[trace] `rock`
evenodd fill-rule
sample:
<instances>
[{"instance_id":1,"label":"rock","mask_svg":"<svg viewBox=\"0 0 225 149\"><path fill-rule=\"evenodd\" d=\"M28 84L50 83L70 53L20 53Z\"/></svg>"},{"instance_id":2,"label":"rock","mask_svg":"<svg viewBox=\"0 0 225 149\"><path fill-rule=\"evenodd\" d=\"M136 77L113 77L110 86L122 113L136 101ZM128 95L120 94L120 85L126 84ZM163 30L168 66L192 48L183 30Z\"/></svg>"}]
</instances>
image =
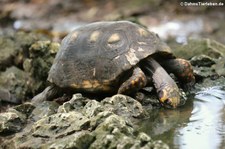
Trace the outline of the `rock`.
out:
<instances>
[{"instance_id":1,"label":"rock","mask_svg":"<svg viewBox=\"0 0 225 149\"><path fill-rule=\"evenodd\" d=\"M195 76L196 76L197 81L201 80L208 77L212 77L217 75L215 71L216 70L211 67L193 67Z\"/></svg>"},{"instance_id":2,"label":"rock","mask_svg":"<svg viewBox=\"0 0 225 149\"><path fill-rule=\"evenodd\" d=\"M5 101L12 103L16 103L16 104L20 103L25 100L29 98L28 97L32 95L32 91L31 90L33 83L34 80L31 79L27 73L16 67L13 66L9 68L6 71L1 73L0 76L0 100Z\"/></svg>"},{"instance_id":3,"label":"rock","mask_svg":"<svg viewBox=\"0 0 225 149\"><path fill-rule=\"evenodd\" d=\"M9 67L13 65L20 67L23 62L24 58L28 55L28 48L36 41L40 39L46 39L46 38L37 34L31 33L27 33L20 31L22 32L17 32L10 35L9 34L2 36L0 36L0 71L4 71L7 67Z\"/></svg>"},{"instance_id":4,"label":"rock","mask_svg":"<svg viewBox=\"0 0 225 149\"><path fill-rule=\"evenodd\" d=\"M74 110L74 108L71 104L70 102L64 102L66 103L62 103L64 104L58 108L58 113L67 113Z\"/></svg>"},{"instance_id":5,"label":"rock","mask_svg":"<svg viewBox=\"0 0 225 149\"><path fill-rule=\"evenodd\" d=\"M32 97L39 91L45 87L46 80L48 71L51 65L59 45L58 43L52 43L49 41L42 42L37 40L43 39L47 38L38 34L21 32L17 32L9 35L5 35L0 37L0 72L0 89L0 100L18 104ZM26 71L29 63L31 63L30 68L35 75L30 75L33 74L28 71L24 72L24 68ZM40 79L44 79L41 83ZM40 75L40 78L36 77ZM49 52L46 51L49 50Z\"/></svg>"},{"instance_id":6,"label":"rock","mask_svg":"<svg viewBox=\"0 0 225 149\"><path fill-rule=\"evenodd\" d=\"M90 118L90 117L94 117L95 116L100 112L104 111L105 106L104 108L103 105L99 102L95 100L90 100L84 107L82 111L82 113L86 116ZM105 110L107 110L106 108Z\"/></svg>"},{"instance_id":7,"label":"rock","mask_svg":"<svg viewBox=\"0 0 225 149\"><path fill-rule=\"evenodd\" d=\"M14 51L14 45L15 47L14 41L9 38L7 38L3 36L1 36L0 39L0 69L1 71L6 69L9 66L13 64L13 59L16 53L15 49Z\"/></svg>"},{"instance_id":8,"label":"rock","mask_svg":"<svg viewBox=\"0 0 225 149\"><path fill-rule=\"evenodd\" d=\"M7 112L1 113L0 114L0 133L1 135L5 135L13 133L18 132L24 128L27 121L27 119L30 115L34 108L34 106L30 103L25 103L20 105L19 105L12 108L9 108Z\"/></svg>"},{"instance_id":9,"label":"rock","mask_svg":"<svg viewBox=\"0 0 225 149\"><path fill-rule=\"evenodd\" d=\"M135 131L132 124L126 121L124 118L114 114L112 114L109 116L101 123L98 126L93 132L95 134L96 138L89 148L92 149L98 148L99 149L111 149L115 148L122 149L134 149L147 148L145 149L155 148L157 143L151 140L151 139L147 134L143 133L137 133L137 135L135 135ZM169 147L165 144L163 143L159 146L163 148L167 148ZM99 115L106 115L108 114L103 114L104 112L103 113L99 113Z\"/></svg>"},{"instance_id":10,"label":"rock","mask_svg":"<svg viewBox=\"0 0 225 149\"><path fill-rule=\"evenodd\" d=\"M169 146L162 142L163 141L157 140L159 141L156 141L152 143L148 143L147 146L148 147L152 149L152 148L155 149L169 149Z\"/></svg>"},{"instance_id":11,"label":"rock","mask_svg":"<svg viewBox=\"0 0 225 149\"><path fill-rule=\"evenodd\" d=\"M57 113L57 109L59 106L60 105L55 102L45 101L37 105L36 106L33 110L30 116L30 118L31 120L36 122L37 121L43 118L54 114Z\"/></svg>"},{"instance_id":12,"label":"rock","mask_svg":"<svg viewBox=\"0 0 225 149\"><path fill-rule=\"evenodd\" d=\"M206 55L202 54L203 55L200 55L192 57L190 61L193 67L194 70L194 74L198 77L196 78L202 78L211 77L217 75L214 68L210 66L214 66L212 65L216 64L216 60Z\"/></svg>"},{"instance_id":13,"label":"rock","mask_svg":"<svg viewBox=\"0 0 225 149\"><path fill-rule=\"evenodd\" d=\"M192 57L201 55L203 54L208 56L214 59L219 59L217 58L224 57L225 55L225 46L222 44L216 41L208 39L189 39L187 44L181 46L177 46L173 48L175 50L173 51L176 56L179 57L187 59L191 59Z\"/></svg>"},{"instance_id":14,"label":"rock","mask_svg":"<svg viewBox=\"0 0 225 149\"><path fill-rule=\"evenodd\" d=\"M141 104L136 100L128 96L122 95L115 95L111 97L106 98L99 102L95 100L89 100L81 95L82 94L74 94L71 100L67 102L63 103L63 105L59 107L58 112L65 112L74 111L81 112L88 117L92 117L96 116L99 112L106 111L112 112L118 115L125 117L134 118L138 118L145 117L147 114L145 110L143 109Z\"/></svg>"},{"instance_id":15,"label":"rock","mask_svg":"<svg viewBox=\"0 0 225 149\"><path fill-rule=\"evenodd\" d=\"M125 117L134 118L141 118L145 117L147 113L146 112L143 108L141 104L136 100L128 96L118 94L118 95L111 96L113 97L103 99L101 102L106 110L111 111L118 115Z\"/></svg>"},{"instance_id":16,"label":"rock","mask_svg":"<svg viewBox=\"0 0 225 149\"><path fill-rule=\"evenodd\" d=\"M0 113L0 135L5 135L13 133L18 132L23 128L26 121L26 119L25 115L24 115L19 112L15 110L11 110L10 112Z\"/></svg>"},{"instance_id":17,"label":"rock","mask_svg":"<svg viewBox=\"0 0 225 149\"><path fill-rule=\"evenodd\" d=\"M109 149L113 148L117 148L117 144L118 146L122 146L118 144L123 144L123 146L131 147L133 143L133 141L132 137L128 137L133 135L133 128L122 118L114 114L113 114L108 117L101 123L98 126L94 131L93 133L94 133L96 137L95 141L91 144L90 149L96 149L94 148L102 149L109 148ZM125 144L126 142L126 146Z\"/></svg>"},{"instance_id":18,"label":"rock","mask_svg":"<svg viewBox=\"0 0 225 149\"><path fill-rule=\"evenodd\" d=\"M30 73L33 78L40 80L46 80L48 75L48 72L53 62L55 56L58 50L60 45L57 43L52 42L48 41L37 41L29 47L29 54L28 58L25 59L23 65L24 70Z\"/></svg>"},{"instance_id":19,"label":"rock","mask_svg":"<svg viewBox=\"0 0 225 149\"><path fill-rule=\"evenodd\" d=\"M92 142L93 142L95 138L94 135L93 135L88 131L81 131L77 132L69 136L64 137L66 138L61 138L57 140L55 140L45 145L43 145L43 148L51 148L58 149L69 148L84 149L88 148Z\"/></svg>"},{"instance_id":20,"label":"rock","mask_svg":"<svg viewBox=\"0 0 225 149\"><path fill-rule=\"evenodd\" d=\"M113 113L108 111L104 111L99 113L98 114L90 119L91 120L90 125L90 127L95 129L98 125L105 121L106 118L112 115L113 115Z\"/></svg>"},{"instance_id":21,"label":"rock","mask_svg":"<svg viewBox=\"0 0 225 149\"><path fill-rule=\"evenodd\" d=\"M45 84L48 82L46 82L48 75L48 71L49 71L52 64L55 56L58 50L60 45L57 43L52 42L48 41L37 41L30 46L28 52L28 56L24 59L23 64L23 69L27 72L28 72L31 77L34 78L35 82L35 86L32 87L32 91L34 95L35 94L39 91L44 89L47 85Z\"/></svg>"},{"instance_id":22,"label":"rock","mask_svg":"<svg viewBox=\"0 0 225 149\"><path fill-rule=\"evenodd\" d=\"M27 119L31 114L35 108L34 105L28 102L26 103L24 103L14 107L11 109L14 109L19 112L26 116Z\"/></svg>"},{"instance_id":23,"label":"rock","mask_svg":"<svg viewBox=\"0 0 225 149\"><path fill-rule=\"evenodd\" d=\"M48 116L43 118L36 122L33 126L32 132L32 136L36 137L47 138L61 138L64 136L70 135L71 134L77 131L85 130L89 127L90 123L90 120L86 117L84 116L80 113L73 111L66 113L59 113Z\"/></svg>"},{"instance_id":24,"label":"rock","mask_svg":"<svg viewBox=\"0 0 225 149\"><path fill-rule=\"evenodd\" d=\"M87 98L83 97L82 94L78 93L76 94L74 94L72 98L70 98L72 99L64 103L63 104L63 105L58 108L58 113L68 112L73 111L81 112L87 102Z\"/></svg>"},{"instance_id":25,"label":"rock","mask_svg":"<svg viewBox=\"0 0 225 149\"><path fill-rule=\"evenodd\" d=\"M94 138L94 136L88 131L78 131L80 132L76 132L71 135L65 136L62 138L49 139L51 140L46 142L44 140L46 139L42 138L35 138L31 136L19 135L10 140L5 142L2 146L8 149L15 148L28 148L32 149L45 148L52 148L56 149L69 148L84 149L88 148L91 143L93 142Z\"/></svg>"},{"instance_id":26,"label":"rock","mask_svg":"<svg viewBox=\"0 0 225 149\"><path fill-rule=\"evenodd\" d=\"M92 149L97 148L119 148L123 149L130 148L136 149L143 148L153 148L155 143L147 134L136 131L130 118L139 118L145 115L145 113L140 103L130 97L122 95L116 95L110 98L109 97L100 102L83 97L81 94L74 94L71 99L60 106L55 101L46 101L35 107L30 103L28 103L16 107L9 112L19 113L22 115L21 122L17 129L11 128L14 132L17 131L24 130L15 135L12 139L8 139L4 141L1 146L3 148L29 148L33 149L40 148L78 148L83 149L88 148ZM163 142L160 147L166 146ZM17 108L18 112L15 112Z\"/></svg>"},{"instance_id":27,"label":"rock","mask_svg":"<svg viewBox=\"0 0 225 149\"><path fill-rule=\"evenodd\" d=\"M151 139L148 135L142 132L140 133L139 134L137 137L142 143L146 143L150 141Z\"/></svg>"},{"instance_id":28,"label":"rock","mask_svg":"<svg viewBox=\"0 0 225 149\"><path fill-rule=\"evenodd\" d=\"M225 57L220 59L219 59L216 64L212 66L216 73L220 76L225 76Z\"/></svg>"},{"instance_id":29,"label":"rock","mask_svg":"<svg viewBox=\"0 0 225 149\"><path fill-rule=\"evenodd\" d=\"M161 105L161 104L158 99L157 95L155 95L155 93L150 92L143 90L141 90L135 94L135 99L139 101L142 105L143 107L144 105L144 109L148 110L146 111L150 111L154 108L152 107L160 107Z\"/></svg>"},{"instance_id":30,"label":"rock","mask_svg":"<svg viewBox=\"0 0 225 149\"><path fill-rule=\"evenodd\" d=\"M191 60L191 62L192 66L201 67L210 67L214 64L216 63L214 59L206 55L202 54L202 55L192 57Z\"/></svg>"}]
</instances>

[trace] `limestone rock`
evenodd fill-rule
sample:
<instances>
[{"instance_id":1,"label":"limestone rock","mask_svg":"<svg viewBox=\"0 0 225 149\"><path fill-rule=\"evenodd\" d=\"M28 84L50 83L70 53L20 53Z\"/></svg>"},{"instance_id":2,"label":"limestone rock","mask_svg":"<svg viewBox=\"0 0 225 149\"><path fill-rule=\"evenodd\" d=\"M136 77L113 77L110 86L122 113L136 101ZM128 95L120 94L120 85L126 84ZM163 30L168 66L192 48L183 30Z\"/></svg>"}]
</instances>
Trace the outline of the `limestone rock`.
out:
<instances>
[{"instance_id":1,"label":"limestone rock","mask_svg":"<svg viewBox=\"0 0 225 149\"><path fill-rule=\"evenodd\" d=\"M146 112L143 108L141 104L136 100L128 96L117 94L119 95L115 95L109 98L106 98L100 102L104 105L104 108L115 113L116 114L121 116L128 117L140 118L146 116Z\"/></svg>"},{"instance_id":2,"label":"limestone rock","mask_svg":"<svg viewBox=\"0 0 225 149\"><path fill-rule=\"evenodd\" d=\"M26 120L25 116L18 112L19 111L14 110L14 111L2 113L0 115L0 133L1 135L9 133L14 133L20 131L23 127L24 123L25 125Z\"/></svg>"},{"instance_id":3,"label":"limestone rock","mask_svg":"<svg viewBox=\"0 0 225 149\"><path fill-rule=\"evenodd\" d=\"M34 80L31 79L27 73L16 67L13 66L9 68L4 72L0 73L0 100L5 101L12 103L20 103L24 100L27 99L28 95L29 95L32 93L31 88L32 85Z\"/></svg>"},{"instance_id":4,"label":"limestone rock","mask_svg":"<svg viewBox=\"0 0 225 149\"><path fill-rule=\"evenodd\" d=\"M32 132L32 136L46 138L61 138L61 137L69 135L77 131L85 130L89 127L90 121L89 119L84 116L80 113L73 111L72 112L66 113L59 113L51 115L52 116L45 117L36 122L33 126Z\"/></svg>"}]
</instances>

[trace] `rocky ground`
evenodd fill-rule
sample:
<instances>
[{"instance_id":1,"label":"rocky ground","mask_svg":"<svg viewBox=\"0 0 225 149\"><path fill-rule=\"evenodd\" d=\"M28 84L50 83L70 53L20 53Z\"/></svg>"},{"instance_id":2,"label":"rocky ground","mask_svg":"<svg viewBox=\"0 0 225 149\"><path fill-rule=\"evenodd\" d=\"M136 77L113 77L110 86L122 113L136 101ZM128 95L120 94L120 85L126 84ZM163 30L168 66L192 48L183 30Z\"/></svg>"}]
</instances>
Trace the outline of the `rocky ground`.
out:
<instances>
[{"instance_id":1,"label":"rocky ground","mask_svg":"<svg viewBox=\"0 0 225 149\"><path fill-rule=\"evenodd\" d=\"M132 118L143 118L146 114L141 104L132 98L121 95L116 95L110 98L107 98L99 102L95 100L91 100L84 97L80 94L74 94L72 99L62 105L52 102L47 101L35 106L29 103L24 104L10 109L6 113L2 113L0 117L1 121L1 134L2 134L8 137L16 132L16 135L10 139L5 140L1 145L4 148L80 148L78 149L87 148L93 148L91 149L100 148L122 148L120 149L129 148L168 148L168 146L160 141L153 141L146 133L135 131L133 124L130 120Z\"/></svg>"},{"instance_id":2,"label":"rocky ground","mask_svg":"<svg viewBox=\"0 0 225 149\"><path fill-rule=\"evenodd\" d=\"M30 99L48 85L45 81L55 55L60 45L57 43L51 42L45 37L30 33L18 32L13 36L1 37L1 49L8 51L0 53L1 60L0 87L1 106L0 121L0 140L2 148L116 148L168 148L168 146L162 142L153 140L146 134L137 130L136 122L148 117L150 112L156 108L160 108L159 102L156 98L156 93L149 87L137 93L135 99L124 95L117 95L100 100L87 98L78 93L73 95L73 97L64 103L58 103L54 101L46 101L37 105L30 103ZM224 85L225 79L225 45L209 39L190 39L186 45L173 47L175 55L190 60L194 68L194 72L196 77L196 84L189 94L193 94L202 89L211 86ZM8 109L6 104L11 105ZM12 106L12 104L17 104L17 106Z\"/></svg>"}]
</instances>

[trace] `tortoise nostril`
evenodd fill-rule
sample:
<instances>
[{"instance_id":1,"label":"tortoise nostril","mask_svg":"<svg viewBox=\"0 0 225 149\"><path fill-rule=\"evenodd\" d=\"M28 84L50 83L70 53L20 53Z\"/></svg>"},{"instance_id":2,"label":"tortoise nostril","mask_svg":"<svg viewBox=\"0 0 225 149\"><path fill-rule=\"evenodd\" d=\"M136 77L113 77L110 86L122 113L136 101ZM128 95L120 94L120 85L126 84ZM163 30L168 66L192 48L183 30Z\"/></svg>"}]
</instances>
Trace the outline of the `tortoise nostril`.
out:
<instances>
[{"instance_id":1,"label":"tortoise nostril","mask_svg":"<svg viewBox=\"0 0 225 149\"><path fill-rule=\"evenodd\" d=\"M171 100L172 99L166 99L163 104L165 107L170 108L176 108L176 105L173 104Z\"/></svg>"},{"instance_id":2,"label":"tortoise nostril","mask_svg":"<svg viewBox=\"0 0 225 149\"><path fill-rule=\"evenodd\" d=\"M170 104L172 102L168 99L167 99L163 102L166 104Z\"/></svg>"}]
</instances>

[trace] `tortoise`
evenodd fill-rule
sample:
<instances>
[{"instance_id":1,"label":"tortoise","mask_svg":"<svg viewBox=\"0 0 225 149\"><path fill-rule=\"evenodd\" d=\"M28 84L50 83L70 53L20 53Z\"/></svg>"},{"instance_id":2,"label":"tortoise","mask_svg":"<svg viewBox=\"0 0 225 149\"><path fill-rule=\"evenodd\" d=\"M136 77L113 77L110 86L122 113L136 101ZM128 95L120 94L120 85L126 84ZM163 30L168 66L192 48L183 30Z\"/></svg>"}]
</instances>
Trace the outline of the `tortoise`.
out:
<instances>
[{"instance_id":1,"label":"tortoise","mask_svg":"<svg viewBox=\"0 0 225 149\"><path fill-rule=\"evenodd\" d=\"M179 88L175 82L168 73L174 73L182 84L188 87L191 87L195 81L191 64L187 60L176 58L171 51L171 50L158 36L158 35L137 24L127 21L102 21L88 24L76 29L70 33L63 39L59 50L49 71L48 80L52 85L48 87L41 93L33 98L32 101L45 100L51 100L63 92L69 91L99 94L116 94L116 93L128 95L132 94L143 88L152 82L157 92L160 102L167 107L176 108L180 102Z\"/></svg>"}]
</instances>

